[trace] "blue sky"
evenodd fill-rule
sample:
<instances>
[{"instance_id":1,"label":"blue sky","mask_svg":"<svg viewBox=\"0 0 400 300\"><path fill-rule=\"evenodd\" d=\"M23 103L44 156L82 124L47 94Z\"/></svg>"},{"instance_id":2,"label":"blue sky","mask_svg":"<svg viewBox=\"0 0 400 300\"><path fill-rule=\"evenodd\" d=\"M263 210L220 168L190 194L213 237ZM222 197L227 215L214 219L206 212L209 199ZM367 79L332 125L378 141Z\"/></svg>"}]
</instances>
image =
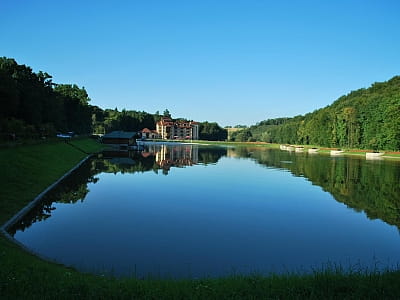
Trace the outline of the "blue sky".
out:
<instances>
[{"instance_id":1,"label":"blue sky","mask_svg":"<svg viewBox=\"0 0 400 300\"><path fill-rule=\"evenodd\" d=\"M56 83L73 83L86 88L92 100L91 104L102 107L145 111L153 113L168 108L174 117L184 117L200 121L217 121L220 125L253 124L265 119L303 114L328 105L342 95L378 81L385 81L400 73L400 1L370 0L307 1L216 0L186 1L96 1L0 0L0 56L13 57L19 63L31 66L36 73L40 70L48 72Z\"/></svg>"}]
</instances>

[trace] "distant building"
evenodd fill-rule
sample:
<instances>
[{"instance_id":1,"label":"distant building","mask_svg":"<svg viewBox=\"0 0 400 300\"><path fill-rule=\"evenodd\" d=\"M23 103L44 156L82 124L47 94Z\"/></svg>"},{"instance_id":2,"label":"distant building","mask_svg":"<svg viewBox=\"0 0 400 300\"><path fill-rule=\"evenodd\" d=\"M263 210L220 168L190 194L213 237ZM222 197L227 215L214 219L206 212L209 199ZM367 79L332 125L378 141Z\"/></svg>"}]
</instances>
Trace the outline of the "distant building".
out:
<instances>
[{"instance_id":1,"label":"distant building","mask_svg":"<svg viewBox=\"0 0 400 300\"><path fill-rule=\"evenodd\" d=\"M143 128L145 129L141 130L141 138L144 139L156 139L160 138L160 136L156 130L151 130L147 128Z\"/></svg>"},{"instance_id":2,"label":"distant building","mask_svg":"<svg viewBox=\"0 0 400 300\"><path fill-rule=\"evenodd\" d=\"M162 139L192 139L196 140L199 139L199 123L192 121L174 120L168 117L162 117L161 120L156 123L156 130L159 135Z\"/></svg>"},{"instance_id":3,"label":"distant building","mask_svg":"<svg viewBox=\"0 0 400 300\"><path fill-rule=\"evenodd\" d=\"M121 147L125 147L136 146L136 140L139 136L137 132L136 132L135 132L113 131L113 132L103 135L102 139L102 143L113 146Z\"/></svg>"}]
</instances>

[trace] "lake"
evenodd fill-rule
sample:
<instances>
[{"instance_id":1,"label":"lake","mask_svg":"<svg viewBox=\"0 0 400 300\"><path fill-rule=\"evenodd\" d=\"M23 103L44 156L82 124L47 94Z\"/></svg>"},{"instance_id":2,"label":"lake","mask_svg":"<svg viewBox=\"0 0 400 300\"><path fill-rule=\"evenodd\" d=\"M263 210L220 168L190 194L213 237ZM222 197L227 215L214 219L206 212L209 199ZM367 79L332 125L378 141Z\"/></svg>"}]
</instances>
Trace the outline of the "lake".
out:
<instances>
[{"instance_id":1,"label":"lake","mask_svg":"<svg viewBox=\"0 0 400 300\"><path fill-rule=\"evenodd\" d=\"M400 161L368 161L364 158L336 157L319 154L298 153L260 147L233 147L168 144L147 144L143 152L108 151L89 160L48 194L40 204L9 231L14 238L36 253L82 271L118 276L169 278L193 278L225 276L235 274L306 272L331 266L341 266L344 270L392 268L400 262Z\"/></svg>"}]
</instances>

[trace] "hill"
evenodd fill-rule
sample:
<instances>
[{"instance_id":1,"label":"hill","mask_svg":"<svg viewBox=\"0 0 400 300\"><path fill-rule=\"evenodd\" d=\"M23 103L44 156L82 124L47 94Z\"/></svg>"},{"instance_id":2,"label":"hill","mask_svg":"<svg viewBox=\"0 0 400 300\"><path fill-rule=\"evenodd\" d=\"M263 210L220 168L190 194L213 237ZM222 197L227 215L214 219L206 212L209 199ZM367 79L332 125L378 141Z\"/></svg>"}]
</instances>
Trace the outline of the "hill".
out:
<instances>
[{"instance_id":1,"label":"hill","mask_svg":"<svg viewBox=\"0 0 400 300\"><path fill-rule=\"evenodd\" d=\"M232 134L231 141L262 141L267 142L312 145L331 147L346 147L350 148L396 150L400 150L400 76L396 76L386 82L374 83L368 88L359 89L341 97L328 106L307 114L288 118L268 119L237 133Z\"/></svg>"}]
</instances>

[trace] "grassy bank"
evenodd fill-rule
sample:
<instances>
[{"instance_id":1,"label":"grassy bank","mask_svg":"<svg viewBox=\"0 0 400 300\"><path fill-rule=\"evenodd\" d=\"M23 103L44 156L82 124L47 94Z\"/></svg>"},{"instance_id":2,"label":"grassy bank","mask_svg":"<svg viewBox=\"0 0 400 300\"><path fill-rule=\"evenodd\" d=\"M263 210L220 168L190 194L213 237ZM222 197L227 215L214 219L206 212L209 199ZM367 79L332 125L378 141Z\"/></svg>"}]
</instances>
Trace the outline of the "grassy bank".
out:
<instances>
[{"instance_id":1,"label":"grassy bank","mask_svg":"<svg viewBox=\"0 0 400 300\"><path fill-rule=\"evenodd\" d=\"M308 275L274 275L263 277L257 275L244 277L238 276L216 279L161 280L117 279L80 273L72 269L42 260L24 251L4 237L0 237L0 299L131 299L247 299L269 298L274 299L288 298L333 299L351 298L356 299L395 299L400 297L400 272L366 272L358 270L348 273L336 268L326 268ZM72 140L74 147L62 142L49 142L40 144L0 148L0 162L3 169L0 175L1 182L0 197L0 223L4 223L38 194L86 156L86 152L96 152L102 147L91 139Z\"/></svg>"},{"instance_id":2,"label":"grassy bank","mask_svg":"<svg viewBox=\"0 0 400 300\"><path fill-rule=\"evenodd\" d=\"M88 155L88 153L99 151L102 146L95 141L90 139L75 139L67 143L58 140L42 143L4 147L0 149L0 164L3 170L0 174L1 189L0 190L0 223L2 224L28 203L36 196L80 161Z\"/></svg>"}]
</instances>

